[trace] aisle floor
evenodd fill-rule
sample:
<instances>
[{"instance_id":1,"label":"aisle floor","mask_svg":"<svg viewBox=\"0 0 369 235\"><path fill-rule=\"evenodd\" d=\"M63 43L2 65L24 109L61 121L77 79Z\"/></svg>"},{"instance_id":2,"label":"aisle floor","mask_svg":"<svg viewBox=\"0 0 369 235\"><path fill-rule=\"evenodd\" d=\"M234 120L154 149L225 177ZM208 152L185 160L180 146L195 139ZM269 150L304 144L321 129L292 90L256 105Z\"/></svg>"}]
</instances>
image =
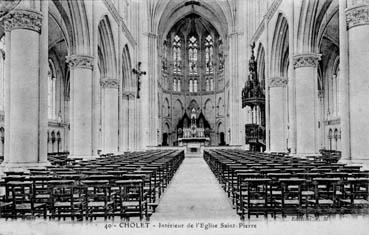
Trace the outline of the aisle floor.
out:
<instances>
[{"instance_id":1,"label":"aisle floor","mask_svg":"<svg viewBox=\"0 0 369 235\"><path fill-rule=\"evenodd\" d=\"M201 156L196 158L185 158L181 165L160 201L157 211L151 218L152 221L175 220L197 220L201 219L212 220L239 220L239 218L234 209L232 209L232 205L226 194L222 189L220 185L203 158Z\"/></svg>"}]
</instances>

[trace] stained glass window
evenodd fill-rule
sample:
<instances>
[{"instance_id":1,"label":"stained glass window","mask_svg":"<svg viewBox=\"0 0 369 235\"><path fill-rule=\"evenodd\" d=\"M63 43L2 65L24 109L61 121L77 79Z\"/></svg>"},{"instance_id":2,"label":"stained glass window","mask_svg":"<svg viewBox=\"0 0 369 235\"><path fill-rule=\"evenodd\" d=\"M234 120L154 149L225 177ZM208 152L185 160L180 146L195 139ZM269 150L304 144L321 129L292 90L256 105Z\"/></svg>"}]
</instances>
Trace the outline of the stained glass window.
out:
<instances>
[{"instance_id":1,"label":"stained glass window","mask_svg":"<svg viewBox=\"0 0 369 235\"><path fill-rule=\"evenodd\" d=\"M192 74L196 74L198 73L197 69L198 51L198 45L197 40L193 35L189 40L189 73Z\"/></svg>"},{"instance_id":2,"label":"stained glass window","mask_svg":"<svg viewBox=\"0 0 369 235\"><path fill-rule=\"evenodd\" d=\"M177 73L181 73L181 40L179 36L177 34L174 38L173 45L173 63L174 65L173 72L179 74Z\"/></svg>"},{"instance_id":3,"label":"stained glass window","mask_svg":"<svg viewBox=\"0 0 369 235\"><path fill-rule=\"evenodd\" d=\"M209 35L208 35L205 40L205 51L206 69L206 73L208 74L213 73L214 68L213 67L213 60L212 62L213 54L213 40L211 36Z\"/></svg>"}]
</instances>

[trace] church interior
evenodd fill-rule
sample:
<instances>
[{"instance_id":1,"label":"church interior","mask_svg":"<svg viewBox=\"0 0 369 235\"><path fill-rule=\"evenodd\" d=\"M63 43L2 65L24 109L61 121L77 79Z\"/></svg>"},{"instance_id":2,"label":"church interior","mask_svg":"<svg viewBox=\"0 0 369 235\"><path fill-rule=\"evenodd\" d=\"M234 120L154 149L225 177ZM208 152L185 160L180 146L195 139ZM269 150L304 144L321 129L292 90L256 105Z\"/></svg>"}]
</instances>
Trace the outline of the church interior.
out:
<instances>
[{"instance_id":1,"label":"church interior","mask_svg":"<svg viewBox=\"0 0 369 235\"><path fill-rule=\"evenodd\" d=\"M369 73L369 1L364 0L64 0L8 0L0 3L0 222L29 218L80 221L96 221L97 217L109 220L116 218L128 221L133 217L143 221L159 221L172 219L230 219L238 221L310 217L345 215L366 215L369 211L369 114L369 81L364 75Z\"/></svg>"}]
</instances>

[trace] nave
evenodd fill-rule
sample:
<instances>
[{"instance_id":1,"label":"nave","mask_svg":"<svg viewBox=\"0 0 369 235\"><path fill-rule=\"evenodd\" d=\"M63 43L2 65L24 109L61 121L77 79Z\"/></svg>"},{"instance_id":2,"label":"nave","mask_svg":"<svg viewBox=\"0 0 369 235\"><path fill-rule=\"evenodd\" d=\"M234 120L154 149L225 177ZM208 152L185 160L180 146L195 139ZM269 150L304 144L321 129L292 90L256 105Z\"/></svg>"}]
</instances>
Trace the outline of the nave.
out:
<instances>
[{"instance_id":1,"label":"nave","mask_svg":"<svg viewBox=\"0 0 369 235\"><path fill-rule=\"evenodd\" d=\"M152 221L181 220L192 220L196 221L207 220L211 221L218 220L231 220L236 221L239 219L232 209L231 203L224 192L202 157L196 157L186 158L177 172L161 200L156 213L152 216Z\"/></svg>"},{"instance_id":2,"label":"nave","mask_svg":"<svg viewBox=\"0 0 369 235\"><path fill-rule=\"evenodd\" d=\"M361 169L360 165L349 165L322 158L300 158L277 153L273 154L261 153L242 150L205 150L203 155L185 157L184 150L154 150L128 153L120 155L105 155L93 160L72 159L53 155L48 158L54 164L45 168L31 169L27 171L7 171L0 181L0 218L11 219L31 219L36 217L63 220L92 221L102 216L105 220L120 219L125 222L137 217L140 221L193 220L231 220L240 221L263 217L277 219L288 217L294 218L345 215L367 215L369 207L369 171Z\"/></svg>"},{"instance_id":3,"label":"nave","mask_svg":"<svg viewBox=\"0 0 369 235\"><path fill-rule=\"evenodd\" d=\"M246 232L250 234L275 234L282 230L287 234L300 234L295 231L310 231L314 232L322 231L346 234L355 227L357 234L365 234L365 228L368 224L368 195L369 173L358 166L330 162L323 158L305 159L279 154L258 153L237 149L205 149L204 153L189 157L181 150L155 150L127 153L120 155L105 155L93 160L72 159L55 155L49 157L52 166L42 169L31 169L27 172L7 172L0 182L0 234L10 234L15 225L24 234L82 234L120 234L124 231L136 233L149 234L154 231L163 234L188 234L186 229L159 228L170 224L204 223L199 227L192 230L194 234L242 234ZM141 222L149 226L144 228L129 227L126 223L136 226ZM257 226L257 229L238 228L239 224ZM220 224L228 224L230 228L222 228Z\"/></svg>"}]
</instances>

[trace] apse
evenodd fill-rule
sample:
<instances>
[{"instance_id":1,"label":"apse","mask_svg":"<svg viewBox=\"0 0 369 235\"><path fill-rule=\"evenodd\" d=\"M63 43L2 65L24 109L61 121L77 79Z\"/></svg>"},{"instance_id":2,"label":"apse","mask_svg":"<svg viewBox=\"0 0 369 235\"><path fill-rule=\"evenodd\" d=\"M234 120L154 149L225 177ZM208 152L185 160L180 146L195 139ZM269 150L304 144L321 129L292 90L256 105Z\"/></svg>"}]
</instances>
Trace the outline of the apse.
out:
<instances>
[{"instance_id":1,"label":"apse","mask_svg":"<svg viewBox=\"0 0 369 235\"><path fill-rule=\"evenodd\" d=\"M182 133L180 122L187 115L195 114L198 119L202 115L209 125L206 131L210 139L210 145L220 145L220 133L218 132L217 123L224 123L224 113L218 110L224 110L224 107L215 107L219 100L224 100L224 90L225 88L224 75L225 66L224 61L224 43L222 38L214 26L207 20L203 17L194 13L192 13L175 22L166 35L163 35L163 39L161 43L160 58L160 68L161 75L159 81L161 89L159 96L160 106L160 116L163 136L165 133L165 144L177 146L178 142L178 138ZM171 129L167 130L167 123L170 123Z\"/></svg>"}]
</instances>

